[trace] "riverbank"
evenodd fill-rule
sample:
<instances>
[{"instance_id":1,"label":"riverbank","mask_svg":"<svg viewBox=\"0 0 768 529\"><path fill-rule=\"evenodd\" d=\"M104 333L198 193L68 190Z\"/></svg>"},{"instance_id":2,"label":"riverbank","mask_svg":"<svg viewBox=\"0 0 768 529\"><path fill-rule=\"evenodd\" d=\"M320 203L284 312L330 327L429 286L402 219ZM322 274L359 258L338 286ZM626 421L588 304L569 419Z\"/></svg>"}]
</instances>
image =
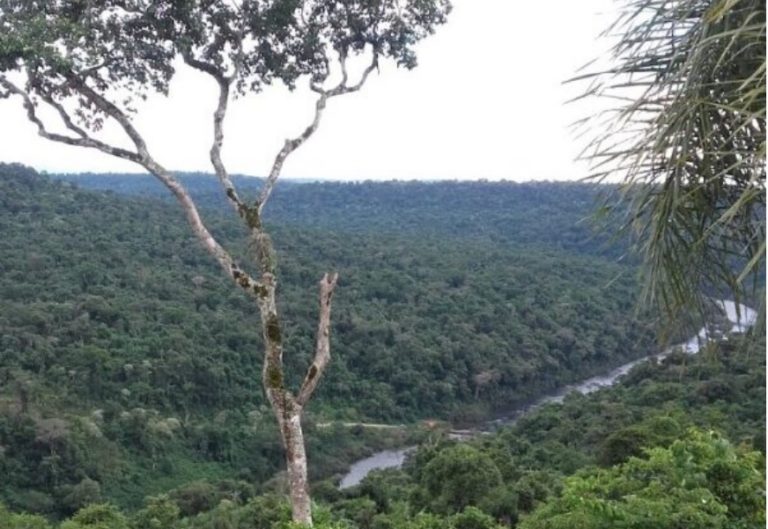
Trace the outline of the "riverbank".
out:
<instances>
[{"instance_id":1,"label":"riverbank","mask_svg":"<svg viewBox=\"0 0 768 529\"><path fill-rule=\"evenodd\" d=\"M711 339L727 339L727 334L704 327L694 336L685 341L661 351L627 363L607 373L586 379L579 383L566 386L541 397L526 405L508 410L481 426L460 431L461 435L454 436L455 439L463 440L512 424L525 415L547 404L562 402L566 395L574 392L586 394L614 385L635 366L651 359L662 360L675 351L681 351L687 354L695 354ZM387 450L379 452L353 463L347 473L341 480L339 488L343 489L358 485L371 471L392 468L400 468L410 452L417 448L413 444L397 450ZM746 332L756 321L758 312L744 305L739 305L729 300L722 300L720 305L731 327L724 332L736 334Z\"/></svg>"}]
</instances>

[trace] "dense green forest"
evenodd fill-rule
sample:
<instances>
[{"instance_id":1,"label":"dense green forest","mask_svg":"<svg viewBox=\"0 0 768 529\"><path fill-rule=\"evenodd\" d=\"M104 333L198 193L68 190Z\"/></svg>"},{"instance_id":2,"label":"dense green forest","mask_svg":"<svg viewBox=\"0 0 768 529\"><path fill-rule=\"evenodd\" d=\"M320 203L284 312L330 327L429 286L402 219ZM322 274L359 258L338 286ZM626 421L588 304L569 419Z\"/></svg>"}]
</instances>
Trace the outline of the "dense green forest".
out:
<instances>
[{"instance_id":1,"label":"dense green forest","mask_svg":"<svg viewBox=\"0 0 768 529\"><path fill-rule=\"evenodd\" d=\"M403 469L373 472L358 486L340 492L332 481L318 481L312 489L317 502L317 526L332 529L500 529L505 526L532 529L642 527L668 529L757 529L765 526L765 341L753 338L713 344L697 357L676 354L659 363L640 364L617 386L587 395L573 394L561 404L551 404L531 413L512 426L461 444L438 435L425 440ZM290 528L290 506L278 487L255 494L245 487L235 490L198 482L185 488L147 498L143 508L125 513L108 503L94 503L78 511L61 529L275 529ZM47 529L51 527L44 517L0 511L0 522L10 529Z\"/></svg>"},{"instance_id":2,"label":"dense green forest","mask_svg":"<svg viewBox=\"0 0 768 529\"><path fill-rule=\"evenodd\" d=\"M342 275L333 315L333 361L307 416L308 451L319 525L364 529L427 528L479 529L507 525L526 527L602 527L654 505L649 527L661 527L671 505L704 497L714 506L684 527L757 527L761 520L733 523L739 512L757 512L764 440L764 343L733 341L698 357L672 356L662 364L641 364L621 386L538 410L511 427L461 444L422 430L375 430L323 426L332 420L410 423L431 417L466 425L657 349L653 324L636 313L634 267L615 262L621 251L594 237L586 221L599 190L578 184L391 183L291 184L280 190L268 216L280 259L280 297L285 311L287 373L302 374L311 354L315 321L315 284L324 270L335 269ZM53 179L17 165L0 165L0 475L0 528L39 529L61 522L61 529L185 528L262 529L287 526L291 510L284 497L281 445L260 385L261 338L256 306L226 280L190 234L180 211L141 178L89 175ZM402 471L377 472L353 489L339 492L335 482L351 460L373 450L414 441L422 446ZM214 231L247 263L249 251L240 228L215 195L207 176L186 176ZM643 501L635 505L616 504L611 486L631 490ZM649 490L631 476L655 473L670 489ZM582 512L569 503L587 496Z\"/></svg>"},{"instance_id":3,"label":"dense green forest","mask_svg":"<svg viewBox=\"0 0 768 529\"><path fill-rule=\"evenodd\" d=\"M281 260L282 296L287 306L289 363L305 366L314 330L314 286L322 270L337 269L343 278L334 316L335 367L324 382L320 408L344 418L406 420L435 414L445 416L461 404L515 403L628 358L640 356L653 347L651 328L633 318L634 287L631 270L600 259L519 245L504 246L474 239L401 234L332 232L315 226L282 228L273 228ZM188 412L259 404L259 332L252 303L232 288L193 240L176 208L161 202L111 197L57 184L19 168L17 177L3 176L3 294L8 356L26 371L40 373L96 404L112 399L125 404ZM210 212L210 221L223 239L239 245L240 230L230 216ZM563 235L574 216L550 219L552 233ZM490 381L477 385L478 374L494 371ZM527 223L540 229L542 224L532 214Z\"/></svg>"},{"instance_id":4,"label":"dense green forest","mask_svg":"<svg viewBox=\"0 0 768 529\"><path fill-rule=\"evenodd\" d=\"M2 499L12 507L61 515L72 509L72 487L96 481L103 496L128 507L143 497L200 477L237 478L261 486L281 467L280 445L260 385L260 333L255 305L227 282L193 239L177 207L167 201L82 190L69 183L52 181L26 168L11 165L0 168L0 270L0 340L2 397L0 443L4 447ZM591 244L588 229L572 225L588 212L589 190L570 185L584 195L581 212L565 208L559 217L554 214L559 191L552 193L546 225L538 220L535 203L524 200L529 187L510 185L506 193L515 199L491 201L484 210L498 218L519 218L518 233L549 233L502 245L464 230L451 235L447 229L457 210L438 202L463 185L464 209L487 198L489 189L461 184L432 184L434 225L446 227L446 232L419 230L420 221L406 230L394 230L397 214L384 215L396 184L349 186L350 194L365 191L355 202L373 204L369 228L331 229L300 215L272 230L281 259L281 297L285 305L288 373L301 373L309 358L314 330L316 281L323 270L338 269L342 278L334 312L333 363L309 412L310 450L317 478L335 473L366 444L360 439L328 445L312 423L337 419L402 423L430 417L459 421L479 420L495 407L511 406L654 349L652 327L633 318L635 284L631 270L579 249ZM227 212L212 205L206 212L215 232L248 256L239 228ZM333 196L339 185L313 185L289 200L300 211L310 209L305 201ZM343 201L325 204L327 227L345 218ZM563 241L546 250L545 238ZM388 442L380 436L367 449ZM537 193L558 187L547 183Z\"/></svg>"},{"instance_id":5,"label":"dense green forest","mask_svg":"<svg viewBox=\"0 0 768 529\"><path fill-rule=\"evenodd\" d=\"M761 338L715 344L696 357L677 354L660 363L645 363L636 367L618 386L588 395L572 394L561 404L550 404L524 417L513 426L464 444L442 440L423 444L403 471L382 471L369 476L360 486L347 492L333 492L328 497L334 513L362 528L493 527L500 521L527 529L642 527L656 528L763 527L765 523L765 342ZM471 523L461 519L470 515L478 519Z\"/></svg>"},{"instance_id":6,"label":"dense green forest","mask_svg":"<svg viewBox=\"0 0 768 529\"><path fill-rule=\"evenodd\" d=\"M373 232L417 236L461 237L519 247L535 247L546 250L560 249L593 255L623 256L627 245L598 235L590 218L598 201L615 192L612 186L579 183L529 182L401 182L303 182L287 180L277 187L267 215L278 225L313 226L338 231L361 233ZM52 179L72 182L83 188L114 192L119 194L172 200L167 190L151 175L86 173L82 174L51 174ZM198 202L208 208L229 209L217 179L202 173L182 173L178 176ZM233 179L244 197L254 198L261 185L261 179L239 175Z\"/></svg>"}]
</instances>

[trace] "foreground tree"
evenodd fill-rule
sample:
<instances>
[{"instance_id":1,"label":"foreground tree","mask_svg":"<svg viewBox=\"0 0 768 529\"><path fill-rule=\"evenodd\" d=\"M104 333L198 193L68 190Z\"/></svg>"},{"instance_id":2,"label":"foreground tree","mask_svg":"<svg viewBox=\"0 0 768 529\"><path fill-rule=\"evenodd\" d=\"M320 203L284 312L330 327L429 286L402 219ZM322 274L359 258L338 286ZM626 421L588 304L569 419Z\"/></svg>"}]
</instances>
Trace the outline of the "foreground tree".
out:
<instances>
[{"instance_id":1,"label":"foreground tree","mask_svg":"<svg viewBox=\"0 0 768 529\"><path fill-rule=\"evenodd\" d=\"M525 529L556 529L577 528L606 529L618 527L629 529L659 528L713 529L721 528L757 529L765 526L765 500L764 496L765 462L763 454L734 447L727 441L712 433L704 433L693 430L667 448L648 449L643 458L632 458L626 463L606 469L594 469L566 479L562 495L545 503L520 525Z\"/></svg>"},{"instance_id":2,"label":"foreground tree","mask_svg":"<svg viewBox=\"0 0 768 529\"><path fill-rule=\"evenodd\" d=\"M765 265L766 45L766 5L760 0L623 0L623 14L609 32L619 39L613 50L614 67L580 77L593 80L587 94L619 102L615 107L585 122L598 132L584 154L593 161L597 178L623 182L623 193L616 209L624 218L623 227L635 236L639 251L645 262L646 300L660 305L673 322L680 314L704 313L709 295L730 292L738 300L759 284Z\"/></svg>"},{"instance_id":3,"label":"foreground tree","mask_svg":"<svg viewBox=\"0 0 768 529\"><path fill-rule=\"evenodd\" d=\"M294 521L311 526L312 520L307 484L307 465L301 422L302 413L330 360L329 340L331 301L338 277L336 273L325 274L320 282L320 309L314 357L297 392L290 391L285 382L281 325L276 298L277 272L275 251L261 218L287 158L317 130L328 100L359 90L382 59L410 69L416 65L414 45L444 22L450 6L447 0L202 0L107 0L99 2L76 0L0 0L0 98L18 98L41 136L55 142L92 149L138 164L160 180L179 201L196 236L235 284L254 298L260 310L264 344L263 385L276 416L285 449ZM187 190L156 158L132 120L135 103L153 92L166 95L179 61L215 80L220 92L212 121L213 141L210 150L211 164L233 209L246 225L255 251L256 272L243 268L208 230ZM279 81L292 88L304 77L317 95L314 118L301 134L286 141L275 157L258 199L250 202L239 196L222 158L225 117L232 96L258 92L264 86ZM131 147L106 142L99 133L108 122L120 128ZM355 77L348 70L348 63L356 56L367 58L367 67Z\"/></svg>"}]
</instances>

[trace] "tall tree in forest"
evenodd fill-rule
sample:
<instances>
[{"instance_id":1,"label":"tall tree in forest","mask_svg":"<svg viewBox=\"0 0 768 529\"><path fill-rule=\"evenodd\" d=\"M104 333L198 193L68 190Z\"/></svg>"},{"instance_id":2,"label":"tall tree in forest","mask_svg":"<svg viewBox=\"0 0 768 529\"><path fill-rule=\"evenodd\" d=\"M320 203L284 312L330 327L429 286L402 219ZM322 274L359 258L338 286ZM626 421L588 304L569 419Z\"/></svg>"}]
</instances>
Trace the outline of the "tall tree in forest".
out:
<instances>
[{"instance_id":1,"label":"tall tree in forest","mask_svg":"<svg viewBox=\"0 0 768 529\"><path fill-rule=\"evenodd\" d=\"M0 98L18 98L41 137L55 142L96 150L137 164L159 179L179 201L196 236L234 284L254 298L260 310L264 344L263 385L277 419L284 444L294 521L311 526L312 520L307 484L307 465L301 422L302 413L330 360L329 338L331 302L338 275L326 273L320 282L320 312L313 360L297 392L288 389L283 367L283 341L276 297L277 273L275 253L262 216L287 158L316 131L329 99L358 91L383 59L411 69L417 64L413 46L445 21L450 8L448 0L209 0L106 0L94 3L81 0L0 0ZM212 121L211 163L235 213L244 221L256 253L256 271L248 271L212 236L187 190L154 155L132 118L136 101L153 92L165 94L180 62L212 78L218 86L218 100ZM307 79L317 98L313 120L298 136L287 140L277 154L258 198L250 202L240 197L221 156L228 105L233 95L246 95L278 81L292 88L302 79ZM119 127L129 141L129 148L103 140L99 131L109 122ZM355 76L346 67L353 57L367 58L367 67Z\"/></svg>"},{"instance_id":2,"label":"tall tree in forest","mask_svg":"<svg viewBox=\"0 0 768 529\"><path fill-rule=\"evenodd\" d=\"M613 67L576 78L593 80L586 94L619 102L608 111L585 121L597 132L584 155L592 161L596 178L623 182L621 199L608 201L624 218L624 228L634 235L644 263L647 301L659 304L668 316L704 312L709 294L729 292L738 299L759 283L765 264L766 132L766 5L762 0L623 0L623 14L607 33L618 40L613 50Z\"/></svg>"}]
</instances>

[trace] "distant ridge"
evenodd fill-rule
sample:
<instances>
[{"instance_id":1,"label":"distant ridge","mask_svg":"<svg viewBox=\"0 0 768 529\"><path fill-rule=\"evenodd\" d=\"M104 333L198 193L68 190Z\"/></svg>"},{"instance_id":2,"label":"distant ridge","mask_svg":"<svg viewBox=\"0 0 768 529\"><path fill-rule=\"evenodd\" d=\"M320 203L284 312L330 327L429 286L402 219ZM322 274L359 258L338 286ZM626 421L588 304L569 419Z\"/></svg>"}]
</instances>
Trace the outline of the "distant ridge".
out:
<instances>
[{"instance_id":1,"label":"distant ridge","mask_svg":"<svg viewBox=\"0 0 768 529\"><path fill-rule=\"evenodd\" d=\"M627 243L609 245L607 240L592 229L591 217L600 195L615 190L610 186L575 182L433 181L300 182L293 180L280 181L266 215L268 221L351 232L420 233L466 237L499 243L563 249L580 253L618 258L626 253ZM150 175L109 173L85 173L81 174L50 174L50 178L72 182L83 188L136 196L150 196L169 201L173 200L167 190ZM205 173L178 173L179 177L202 208L229 208L217 178ZM250 201L257 197L263 178L235 174L234 180L242 196Z\"/></svg>"}]
</instances>

